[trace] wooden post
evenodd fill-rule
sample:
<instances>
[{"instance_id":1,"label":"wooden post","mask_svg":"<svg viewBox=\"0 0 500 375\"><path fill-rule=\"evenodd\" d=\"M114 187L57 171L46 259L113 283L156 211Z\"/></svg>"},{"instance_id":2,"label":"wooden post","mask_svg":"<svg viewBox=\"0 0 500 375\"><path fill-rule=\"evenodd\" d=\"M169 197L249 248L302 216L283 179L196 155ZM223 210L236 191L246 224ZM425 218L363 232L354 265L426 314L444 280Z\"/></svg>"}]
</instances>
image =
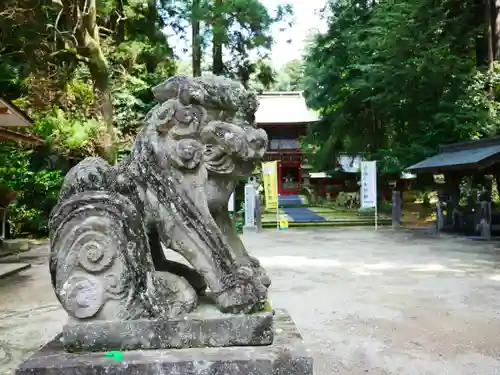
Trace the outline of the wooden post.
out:
<instances>
[{"instance_id":1,"label":"wooden post","mask_svg":"<svg viewBox=\"0 0 500 375\"><path fill-rule=\"evenodd\" d=\"M401 216L402 212L401 207L401 192L398 190L393 189L392 192L392 228L395 229L400 227L401 225Z\"/></svg>"},{"instance_id":2,"label":"wooden post","mask_svg":"<svg viewBox=\"0 0 500 375\"><path fill-rule=\"evenodd\" d=\"M444 186L446 190L446 215L444 218L445 222L444 224L446 229L451 229L455 230L457 226L455 222L455 211L459 204L460 198L460 183L462 179L462 176L455 173L445 173L445 182Z\"/></svg>"},{"instance_id":3,"label":"wooden post","mask_svg":"<svg viewBox=\"0 0 500 375\"><path fill-rule=\"evenodd\" d=\"M491 239L491 208L492 188L493 176L483 176L482 183L482 188L479 197L480 216L479 221L479 232L480 236L486 239Z\"/></svg>"},{"instance_id":4,"label":"wooden post","mask_svg":"<svg viewBox=\"0 0 500 375\"><path fill-rule=\"evenodd\" d=\"M440 186L438 188L438 192L437 196L438 198L436 204L436 226L438 231L442 231L444 229L445 225L445 218L443 212L444 207L445 209L446 196L444 193L444 187Z\"/></svg>"},{"instance_id":5,"label":"wooden post","mask_svg":"<svg viewBox=\"0 0 500 375\"><path fill-rule=\"evenodd\" d=\"M491 202L489 201L481 201L480 204L480 213L479 230L480 236L488 240L491 239Z\"/></svg>"}]
</instances>

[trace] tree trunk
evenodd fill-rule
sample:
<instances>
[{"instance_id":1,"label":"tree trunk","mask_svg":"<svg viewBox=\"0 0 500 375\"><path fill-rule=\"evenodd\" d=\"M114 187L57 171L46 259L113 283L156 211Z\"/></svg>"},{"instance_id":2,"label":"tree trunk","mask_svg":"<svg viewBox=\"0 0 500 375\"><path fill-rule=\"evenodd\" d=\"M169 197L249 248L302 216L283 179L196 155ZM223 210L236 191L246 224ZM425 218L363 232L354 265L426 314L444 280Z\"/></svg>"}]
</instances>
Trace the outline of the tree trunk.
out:
<instances>
[{"instance_id":1,"label":"tree trunk","mask_svg":"<svg viewBox=\"0 0 500 375\"><path fill-rule=\"evenodd\" d=\"M96 108L106 128L106 134L102 140L103 154L107 161L114 164L117 160L115 131L113 123L113 107L111 98L110 77L109 66L100 44L100 40L99 27L97 23L97 17L96 0L87 0L83 3L87 6L79 8L79 16L82 18L77 23L77 28L75 34L81 55L87 58L87 63L93 82Z\"/></svg>"},{"instance_id":2,"label":"tree trunk","mask_svg":"<svg viewBox=\"0 0 500 375\"><path fill-rule=\"evenodd\" d=\"M481 30L480 35L476 39L476 66L479 67L486 68L489 62L488 59L488 41L489 23L486 22L485 0L475 0L474 13L474 23L473 27L475 27Z\"/></svg>"},{"instance_id":3,"label":"tree trunk","mask_svg":"<svg viewBox=\"0 0 500 375\"><path fill-rule=\"evenodd\" d=\"M125 41L125 25L124 21L125 17L123 4L123 0L115 0L114 13L111 14L110 19L110 29L115 31L115 39L117 45Z\"/></svg>"},{"instance_id":4,"label":"tree trunk","mask_svg":"<svg viewBox=\"0 0 500 375\"><path fill-rule=\"evenodd\" d=\"M116 163L117 159L116 141L115 130L113 122L113 108L109 76L109 72L107 64L103 64L103 60L99 60L94 64L90 64L89 68L92 77L97 109L106 128L106 133L101 141L102 151L103 157L112 164Z\"/></svg>"},{"instance_id":5,"label":"tree trunk","mask_svg":"<svg viewBox=\"0 0 500 375\"><path fill-rule=\"evenodd\" d=\"M493 23L492 10L493 0L485 0L485 5L484 9L485 15L485 22L487 26L487 38L488 48L487 52L488 62L488 70L493 72L494 54L494 49L493 42L494 44L493 31Z\"/></svg>"},{"instance_id":6,"label":"tree trunk","mask_svg":"<svg viewBox=\"0 0 500 375\"><path fill-rule=\"evenodd\" d=\"M192 32L192 68L193 76L201 76L201 62L202 50L201 46L200 25L200 0L192 0L191 20Z\"/></svg>"},{"instance_id":7,"label":"tree trunk","mask_svg":"<svg viewBox=\"0 0 500 375\"><path fill-rule=\"evenodd\" d=\"M493 41L493 57L495 61L500 61L500 0L491 0L491 13Z\"/></svg>"},{"instance_id":8,"label":"tree trunk","mask_svg":"<svg viewBox=\"0 0 500 375\"><path fill-rule=\"evenodd\" d=\"M213 62L212 69L212 73L216 75L223 75L224 71L223 54L223 46L225 29L224 24L224 16L222 13L222 0L215 0L214 11L214 17L212 27L213 35L212 48Z\"/></svg>"},{"instance_id":9,"label":"tree trunk","mask_svg":"<svg viewBox=\"0 0 500 375\"><path fill-rule=\"evenodd\" d=\"M156 32L158 22L161 26L165 26L158 11L158 5L156 0L148 0L148 10L146 18L146 27L143 31L150 41L154 41L157 37ZM149 53L147 54L143 54L143 58L145 59L146 67L147 72L153 74L156 70L157 66L159 62L154 54Z\"/></svg>"}]
</instances>

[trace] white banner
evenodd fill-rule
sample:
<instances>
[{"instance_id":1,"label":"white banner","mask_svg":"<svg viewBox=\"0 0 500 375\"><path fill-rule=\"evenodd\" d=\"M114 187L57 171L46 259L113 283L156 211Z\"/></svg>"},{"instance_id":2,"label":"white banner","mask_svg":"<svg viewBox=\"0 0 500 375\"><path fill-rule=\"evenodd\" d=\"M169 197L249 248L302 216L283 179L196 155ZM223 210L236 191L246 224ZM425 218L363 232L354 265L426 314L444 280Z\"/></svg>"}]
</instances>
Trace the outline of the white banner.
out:
<instances>
[{"instance_id":1,"label":"white banner","mask_svg":"<svg viewBox=\"0 0 500 375\"><path fill-rule=\"evenodd\" d=\"M373 208L377 206L377 182L376 161L361 161L361 193L360 191L361 199L361 207L366 208Z\"/></svg>"},{"instance_id":2,"label":"white banner","mask_svg":"<svg viewBox=\"0 0 500 375\"><path fill-rule=\"evenodd\" d=\"M230 197L228 203L228 211L230 212L234 212L235 210L235 206L234 208L235 203L235 199L234 192L233 192Z\"/></svg>"},{"instance_id":3,"label":"white banner","mask_svg":"<svg viewBox=\"0 0 500 375\"><path fill-rule=\"evenodd\" d=\"M255 225L254 210L255 212L255 187L250 183L245 184L244 192L245 198L244 202L245 212L245 227L254 227Z\"/></svg>"}]
</instances>

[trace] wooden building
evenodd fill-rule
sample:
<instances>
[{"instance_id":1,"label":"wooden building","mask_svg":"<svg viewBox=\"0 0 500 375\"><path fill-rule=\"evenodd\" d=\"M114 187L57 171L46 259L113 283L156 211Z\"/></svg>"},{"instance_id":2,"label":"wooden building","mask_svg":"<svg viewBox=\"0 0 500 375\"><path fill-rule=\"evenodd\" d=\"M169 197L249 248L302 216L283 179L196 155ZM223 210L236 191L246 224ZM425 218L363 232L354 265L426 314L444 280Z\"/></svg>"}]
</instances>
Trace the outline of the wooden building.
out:
<instances>
[{"instance_id":1,"label":"wooden building","mask_svg":"<svg viewBox=\"0 0 500 375\"><path fill-rule=\"evenodd\" d=\"M490 237L492 232L500 236L500 211L497 202L496 207L492 205L493 179L500 187L500 137L495 137L463 142L441 146L437 154L411 166L406 170L421 175L432 175L437 187L438 194L437 213L437 226L439 230L449 230L473 236ZM462 190L464 179L468 179L470 184L468 191ZM459 204L462 198L466 198L466 204Z\"/></svg>"},{"instance_id":2,"label":"wooden building","mask_svg":"<svg viewBox=\"0 0 500 375\"><path fill-rule=\"evenodd\" d=\"M32 126L33 122L24 112L6 99L0 98L0 142L5 142L5 141L18 144L37 146L43 145L44 141L42 138L21 132L16 130L22 128L27 128ZM6 238L6 226L8 206L18 197L18 193L5 186L0 186L0 242Z\"/></svg>"},{"instance_id":3,"label":"wooden building","mask_svg":"<svg viewBox=\"0 0 500 375\"><path fill-rule=\"evenodd\" d=\"M319 121L319 116L307 107L305 100L301 92L266 92L259 96L260 104L256 114L256 124L267 132L269 140L269 147L265 157L266 161L278 160L278 191L280 195L294 195L299 194L305 179L309 177L304 155L300 147L300 137L306 135L308 126L313 123Z\"/></svg>"},{"instance_id":4,"label":"wooden building","mask_svg":"<svg viewBox=\"0 0 500 375\"><path fill-rule=\"evenodd\" d=\"M0 98L0 141L8 141L27 144L40 145L45 142L39 137L34 136L13 130L14 129L32 127L32 120L20 109L6 99Z\"/></svg>"}]
</instances>

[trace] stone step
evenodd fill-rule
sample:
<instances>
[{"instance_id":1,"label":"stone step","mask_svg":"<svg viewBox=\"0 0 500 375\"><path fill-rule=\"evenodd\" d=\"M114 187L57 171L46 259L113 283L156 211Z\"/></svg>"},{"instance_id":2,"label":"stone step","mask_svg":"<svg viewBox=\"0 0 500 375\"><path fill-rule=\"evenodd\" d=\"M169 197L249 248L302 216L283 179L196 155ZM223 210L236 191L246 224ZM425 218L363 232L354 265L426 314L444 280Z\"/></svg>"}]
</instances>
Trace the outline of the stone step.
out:
<instances>
[{"instance_id":1,"label":"stone step","mask_svg":"<svg viewBox=\"0 0 500 375\"><path fill-rule=\"evenodd\" d=\"M295 222L289 221L288 224L290 228L305 227L339 227L370 226L374 226L374 220L347 220L343 221L334 221L312 222ZM262 224L263 228L276 228L276 222L263 222ZM387 226L392 224L390 220L385 219L383 220L379 220L377 224L380 226Z\"/></svg>"},{"instance_id":2,"label":"stone step","mask_svg":"<svg viewBox=\"0 0 500 375\"><path fill-rule=\"evenodd\" d=\"M20 272L27 269L31 267L31 264L23 263L0 263L0 279L3 278L7 277Z\"/></svg>"}]
</instances>

